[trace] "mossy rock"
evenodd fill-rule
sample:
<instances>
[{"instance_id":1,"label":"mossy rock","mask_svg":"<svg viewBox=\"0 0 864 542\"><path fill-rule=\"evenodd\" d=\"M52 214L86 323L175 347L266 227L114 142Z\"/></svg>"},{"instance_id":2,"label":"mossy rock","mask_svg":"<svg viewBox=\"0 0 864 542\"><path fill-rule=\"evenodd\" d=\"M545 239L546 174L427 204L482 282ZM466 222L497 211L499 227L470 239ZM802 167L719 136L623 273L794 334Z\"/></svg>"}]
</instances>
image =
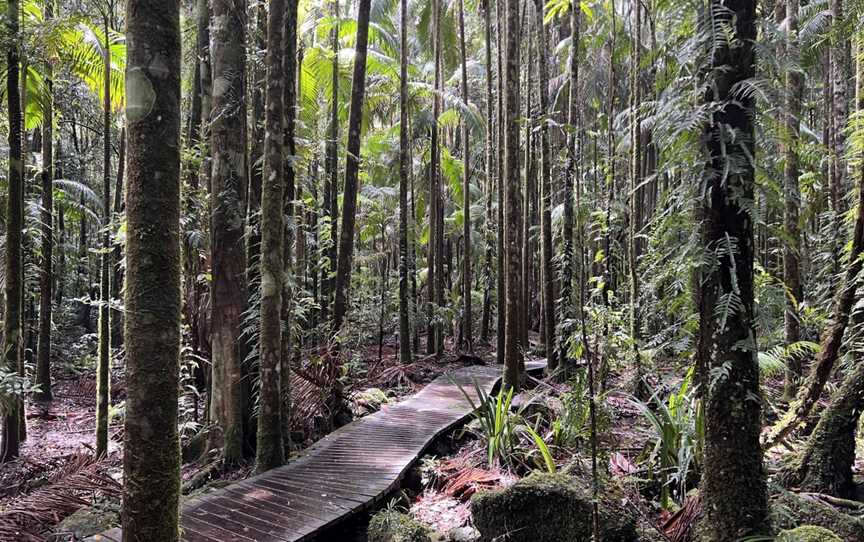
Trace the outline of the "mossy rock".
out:
<instances>
[{"instance_id":1,"label":"mossy rock","mask_svg":"<svg viewBox=\"0 0 864 542\"><path fill-rule=\"evenodd\" d=\"M71 536L71 540L80 540L108 530L120 524L120 502L108 499L99 499L92 505L78 510L59 523L54 532L61 536Z\"/></svg>"},{"instance_id":2,"label":"mossy rock","mask_svg":"<svg viewBox=\"0 0 864 542\"><path fill-rule=\"evenodd\" d=\"M777 542L843 542L842 539L829 530L818 526L807 525L801 526L791 530L785 530L779 533L777 538Z\"/></svg>"},{"instance_id":3,"label":"mossy rock","mask_svg":"<svg viewBox=\"0 0 864 542\"><path fill-rule=\"evenodd\" d=\"M590 491L576 478L563 474L535 473L505 489L476 494L472 499L471 508L475 526L480 533L482 541L505 540L509 542L588 542L592 539L591 525L592 505ZM601 539L605 542L634 542L638 540L634 519L623 510L609 510L604 506L601 510L599 519Z\"/></svg>"},{"instance_id":4,"label":"mossy rock","mask_svg":"<svg viewBox=\"0 0 864 542\"><path fill-rule=\"evenodd\" d=\"M820 527L829 531L842 541L849 542L857 542L864 541L864 521L857 517L846 514L827 504L815 500L800 496L785 490L781 490L772 497L770 505L771 513L771 523L777 529L794 529L800 526L809 526Z\"/></svg>"},{"instance_id":5,"label":"mossy rock","mask_svg":"<svg viewBox=\"0 0 864 542\"><path fill-rule=\"evenodd\" d=\"M368 527L368 542L431 542L431 530L406 514L390 510L386 510L373 515Z\"/></svg>"}]
</instances>

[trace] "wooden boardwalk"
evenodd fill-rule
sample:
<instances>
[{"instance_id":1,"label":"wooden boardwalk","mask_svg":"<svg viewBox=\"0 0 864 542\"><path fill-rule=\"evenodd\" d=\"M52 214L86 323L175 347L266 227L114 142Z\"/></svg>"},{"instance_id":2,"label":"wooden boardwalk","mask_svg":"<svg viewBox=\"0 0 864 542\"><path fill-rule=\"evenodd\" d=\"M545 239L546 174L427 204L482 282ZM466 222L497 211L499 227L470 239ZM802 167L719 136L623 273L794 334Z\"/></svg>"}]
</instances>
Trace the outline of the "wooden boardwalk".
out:
<instances>
[{"instance_id":1,"label":"wooden boardwalk","mask_svg":"<svg viewBox=\"0 0 864 542\"><path fill-rule=\"evenodd\" d=\"M476 402L475 382L486 392L490 392L500 379L501 366L474 366L458 369L447 375L439 377L411 398L340 428L304 451L304 455L285 466L213 491L186 503L181 516L182 540L190 542L294 542L314 539L319 532L373 506L398 487L404 475L437 437L460 424L472 413L472 408L454 381L462 386ZM115 529L89 539L93 541L121 542L121 529ZM544 364L531 363L528 370L540 370Z\"/></svg>"}]
</instances>

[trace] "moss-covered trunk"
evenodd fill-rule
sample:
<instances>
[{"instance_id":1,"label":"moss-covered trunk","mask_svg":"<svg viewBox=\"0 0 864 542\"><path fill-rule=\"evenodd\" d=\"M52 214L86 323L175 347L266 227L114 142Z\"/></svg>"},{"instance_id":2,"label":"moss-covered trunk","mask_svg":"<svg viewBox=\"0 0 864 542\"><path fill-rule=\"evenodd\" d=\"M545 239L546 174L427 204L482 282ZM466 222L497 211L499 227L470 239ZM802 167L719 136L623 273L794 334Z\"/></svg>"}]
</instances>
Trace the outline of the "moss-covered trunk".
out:
<instances>
[{"instance_id":1,"label":"moss-covered trunk","mask_svg":"<svg viewBox=\"0 0 864 542\"><path fill-rule=\"evenodd\" d=\"M262 472L284 464L284 455L281 412L281 394L282 338L281 327L283 284L284 223L283 218L284 171L283 166L284 127L283 86L284 75L283 52L283 35L285 16L285 0L270 0L267 33L266 117L265 122L264 149L265 164L262 185L261 220L261 280L259 370L260 381L256 460L256 470Z\"/></svg>"},{"instance_id":2,"label":"moss-covered trunk","mask_svg":"<svg viewBox=\"0 0 864 542\"><path fill-rule=\"evenodd\" d=\"M705 401L706 436L703 463L702 493L709 540L719 542L764 532L767 514L767 496L759 438L761 427L761 405L754 322L754 240L752 215L754 180L753 163L749 157L754 153L754 100L734 94L736 84L755 76L754 41L756 37L755 0L712 0L711 8L738 45L714 48L711 61L711 90L705 96L706 102L724 104L714 115L704 137L708 159L701 189L702 239L705 255L701 271L699 349L707 357L698 361L708 384Z\"/></svg>"},{"instance_id":3,"label":"moss-covered trunk","mask_svg":"<svg viewBox=\"0 0 864 542\"><path fill-rule=\"evenodd\" d=\"M213 75L211 140L212 164L211 192L212 266L211 301L212 383L210 449L221 448L224 460L229 464L243 457L244 430L243 425L243 391L241 377L243 354L241 333L243 313L246 307L246 263L244 243L247 177L246 155L245 54L245 0L215 0L212 4L211 35L211 56Z\"/></svg>"},{"instance_id":4,"label":"moss-covered trunk","mask_svg":"<svg viewBox=\"0 0 864 542\"><path fill-rule=\"evenodd\" d=\"M125 306L127 310L125 328L127 393L124 447L124 492L122 521L124 542L174 542L179 539L178 512L180 481L180 449L177 429L180 332L180 100L181 54L179 4L178 0L127 0L127 59L128 183Z\"/></svg>"}]
</instances>

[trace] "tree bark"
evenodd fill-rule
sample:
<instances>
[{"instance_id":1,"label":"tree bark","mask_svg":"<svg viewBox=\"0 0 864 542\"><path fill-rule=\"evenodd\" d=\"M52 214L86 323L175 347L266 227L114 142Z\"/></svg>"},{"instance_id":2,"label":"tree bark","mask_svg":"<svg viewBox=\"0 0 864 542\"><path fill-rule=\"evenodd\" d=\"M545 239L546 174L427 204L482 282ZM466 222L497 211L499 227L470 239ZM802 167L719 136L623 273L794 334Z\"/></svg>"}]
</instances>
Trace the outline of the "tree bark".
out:
<instances>
[{"instance_id":1,"label":"tree bark","mask_svg":"<svg viewBox=\"0 0 864 542\"><path fill-rule=\"evenodd\" d=\"M412 355L410 331L410 312L411 302L409 298L409 287L408 220L409 216L408 197L409 179L410 173L409 152L410 141L408 127L409 110L408 95L408 41L407 37L408 11L407 0L401 0L400 5L400 125L399 133L400 141L399 165L400 169L399 198L399 355L399 360L403 363L411 363Z\"/></svg>"},{"instance_id":2,"label":"tree bark","mask_svg":"<svg viewBox=\"0 0 864 542\"><path fill-rule=\"evenodd\" d=\"M20 55L19 48L19 13L20 5L18 0L9 0L7 6L7 96L9 127L9 166L6 220L5 303L4 322L4 351L5 371L11 374L17 374L21 359L21 349L22 334L21 323L22 249L23 210L20 203L23 193L22 119L19 68ZM20 416L19 411L22 405L18 397L4 397L2 432L2 447L0 451L0 464L19 457Z\"/></svg>"},{"instance_id":3,"label":"tree bark","mask_svg":"<svg viewBox=\"0 0 864 542\"><path fill-rule=\"evenodd\" d=\"M127 56L127 116L129 141L126 256L128 270L125 292L126 321L125 328L127 393L124 446L124 488L122 522L124 542L176 542L179 538L180 449L177 429L180 332L180 149L181 55L179 2L175 0L128 0L126 16Z\"/></svg>"},{"instance_id":4,"label":"tree bark","mask_svg":"<svg viewBox=\"0 0 864 542\"><path fill-rule=\"evenodd\" d=\"M100 259L100 297L98 323L99 342L97 368L96 443L95 454L100 458L108 453L108 428L109 420L111 364L111 275L113 271L111 261L111 202L111 103L110 80L111 63L108 15L104 19L105 42L104 47L104 56L103 131L103 194L102 217L102 243Z\"/></svg>"},{"instance_id":5,"label":"tree bark","mask_svg":"<svg viewBox=\"0 0 864 542\"><path fill-rule=\"evenodd\" d=\"M366 62L371 0L358 0L357 31L350 103L345 180L343 195L342 228L340 232L334 306L334 335L340 331L348 309L348 302L347 298L352 267L360 164L360 155L362 111L366 84Z\"/></svg>"},{"instance_id":6,"label":"tree bark","mask_svg":"<svg viewBox=\"0 0 864 542\"><path fill-rule=\"evenodd\" d=\"M281 401L282 336L281 327L284 281L283 259L284 255L284 170L283 161L284 139L284 94L283 33L285 22L285 0L270 0L267 28L266 81L266 112L264 142L265 165L262 181L261 228L261 254L259 376L260 382L256 458L256 471L263 472L282 465L285 461L282 430Z\"/></svg>"},{"instance_id":7,"label":"tree bark","mask_svg":"<svg viewBox=\"0 0 864 542\"><path fill-rule=\"evenodd\" d=\"M330 227L330 234L325 246L325 255L323 259L321 282L321 322L326 323L329 318L334 287L333 271L338 258L337 247L339 217L338 212L338 168L339 124L338 112L339 100L339 0L333 0L332 9L335 22L331 35L331 43L333 58L332 62L331 99L329 134L326 150L325 167L324 206L329 219Z\"/></svg>"},{"instance_id":8,"label":"tree bark","mask_svg":"<svg viewBox=\"0 0 864 542\"><path fill-rule=\"evenodd\" d=\"M629 329L632 344L631 350L634 374L631 388L637 398L646 399L649 393L643 379L642 363L640 350L641 338L641 331L639 323L639 249L637 237L640 226L640 207L638 203L638 196L642 179L641 130L641 87L639 78L641 59L641 1L633 3L634 23L631 75L631 112L630 163L629 218L628 252L630 279Z\"/></svg>"},{"instance_id":9,"label":"tree bark","mask_svg":"<svg viewBox=\"0 0 864 542\"><path fill-rule=\"evenodd\" d=\"M753 275L754 242L752 218L748 211L752 207L755 182L753 164L749 158L754 155L754 100L734 92L735 85L756 75L753 43L756 38L756 0L713 0L709 8L735 38L736 47L725 45L713 49L710 75L713 82L704 99L710 104L719 101L724 106L715 113L703 139L708 157L702 190L702 241L707 260L701 270L699 352L708 355L699 361L708 386L705 399L706 434L703 462L702 491L708 540L718 541L765 533L767 519L767 495L759 437L761 426L761 404L754 320Z\"/></svg>"},{"instance_id":10,"label":"tree bark","mask_svg":"<svg viewBox=\"0 0 864 542\"><path fill-rule=\"evenodd\" d=\"M505 91L504 58L504 8L505 0L496 0L496 19L497 73L498 77L497 86L497 143L499 150L497 162L497 208L496 265L497 269L496 278L496 362L501 365L505 365L506 335L506 295L505 284L506 280L505 229L505 151L505 126L504 97Z\"/></svg>"},{"instance_id":11,"label":"tree bark","mask_svg":"<svg viewBox=\"0 0 864 542\"><path fill-rule=\"evenodd\" d=\"M40 389L35 396L38 400L49 401L53 398L51 382L52 317L53 286L54 282L53 261L54 233L53 222L53 191L54 169L53 142L54 103L53 88L53 69L51 63L47 62L44 67L44 77L47 93L42 129L42 169L41 176L42 202L41 221L42 263L40 273L39 337L38 342L35 385ZM48 1L45 5L45 20L53 20L53 3Z\"/></svg>"},{"instance_id":12,"label":"tree bark","mask_svg":"<svg viewBox=\"0 0 864 542\"><path fill-rule=\"evenodd\" d=\"M553 265L552 225L551 220L552 193L551 178L551 154L547 114L551 114L549 106L547 36L543 11L543 0L534 0L535 16L538 44L539 86L540 115L542 120L540 128L540 144L541 148L540 177L541 190L540 199L541 231L541 271L543 294L543 337L546 350L547 370L551 375L558 370L558 359L555 336L556 320L556 300L554 290L555 275Z\"/></svg>"},{"instance_id":13,"label":"tree bark","mask_svg":"<svg viewBox=\"0 0 864 542\"><path fill-rule=\"evenodd\" d=\"M211 299L212 381L211 413L214 426L210 432L210 449L221 448L225 463L237 462L243 455L243 396L241 380L243 353L241 333L243 313L246 307L244 224L247 181L246 153L245 56L245 34L246 0L214 0L212 4L211 53L213 81L211 141L212 149L211 230L212 270Z\"/></svg>"},{"instance_id":14,"label":"tree bark","mask_svg":"<svg viewBox=\"0 0 864 542\"><path fill-rule=\"evenodd\" d=\"M506 211L505 231L507 236L506 251L506 275L505 279L506 305L504 389L519 390L523 376L521 369L523 354L519 338L522 285L519 236L522 201L520 186L519 141L519 103L520 59L519 4L518 0L506 0L506 90L504 112L505 155L507 180L505 205Z\"/></svg>"},{"instance_id":15,"label":"tree bark","mask_svg":"<svg viewBox=\"0 0 864 542\"><path fill-rule=\"evenodd\" d=\"M492 201L494 189L493 162L493 148L492 143L493 133L492 52L491 20L492 16L490 11L489 0L483 0L484 38L485 66L486 73L485 82L485 115L486 119L485 152L485 163L486 187L484 197L484 236L485 248L483 274L484 286L482 314L481 318L480 341L485 344L488 340L491 315L492 263L494 250L493 239L494 224L492 210Z\"/></svg>"},{"instance_id":16,"label":"tree bark","mask_svg":"<svg viewBox=\"0 0 864 542\"><path fill-rule=\"evenodd\" d=\"M471 259L472 251L471 240L470 177L469 156L470 152L469 131L467 120L464 115L461 121L462 128L463 180L463 240L464 244L462 278L462 293L463 301L462 330L463 346L469 354L473 352L473 322L471 293L472 289L472 272ZM464 0L459 0L459 31L461 62L461 92L463 100L467 108L469 101L467 75L467 56L465 34Z\"/></svg>"}]
</instances>

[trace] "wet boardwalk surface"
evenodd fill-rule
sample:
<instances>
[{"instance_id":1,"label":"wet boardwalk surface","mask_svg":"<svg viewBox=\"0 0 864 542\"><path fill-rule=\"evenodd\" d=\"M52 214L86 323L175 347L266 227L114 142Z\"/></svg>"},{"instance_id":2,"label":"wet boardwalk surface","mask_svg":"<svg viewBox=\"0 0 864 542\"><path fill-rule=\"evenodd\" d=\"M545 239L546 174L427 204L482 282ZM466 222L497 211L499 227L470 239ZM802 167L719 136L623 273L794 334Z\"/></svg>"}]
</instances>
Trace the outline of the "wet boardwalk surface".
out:
<instances>
[{"instance_id":1,"label":"wet boardwalk surface","mask_svg":"<svg viewBox=\"0 0 864 542\"><path fill-rule=\"evenodd\" d=\"M314 539L319 533L373 506L398 487L404 475L437 437L459 425L473 412L457 383L476 401L475 383L488 394L501 377L501 367L492 365L461 368L436 379L414 396L339 429L305 450L302 457L285 466L208 493L184 504L181 518L182 540L189 542L292 542ZM93 541L120 542L122 534L118 528L89 539ZM543 365L531 363L528 370L539 370Z\"/></svg>"}]
</instances>

